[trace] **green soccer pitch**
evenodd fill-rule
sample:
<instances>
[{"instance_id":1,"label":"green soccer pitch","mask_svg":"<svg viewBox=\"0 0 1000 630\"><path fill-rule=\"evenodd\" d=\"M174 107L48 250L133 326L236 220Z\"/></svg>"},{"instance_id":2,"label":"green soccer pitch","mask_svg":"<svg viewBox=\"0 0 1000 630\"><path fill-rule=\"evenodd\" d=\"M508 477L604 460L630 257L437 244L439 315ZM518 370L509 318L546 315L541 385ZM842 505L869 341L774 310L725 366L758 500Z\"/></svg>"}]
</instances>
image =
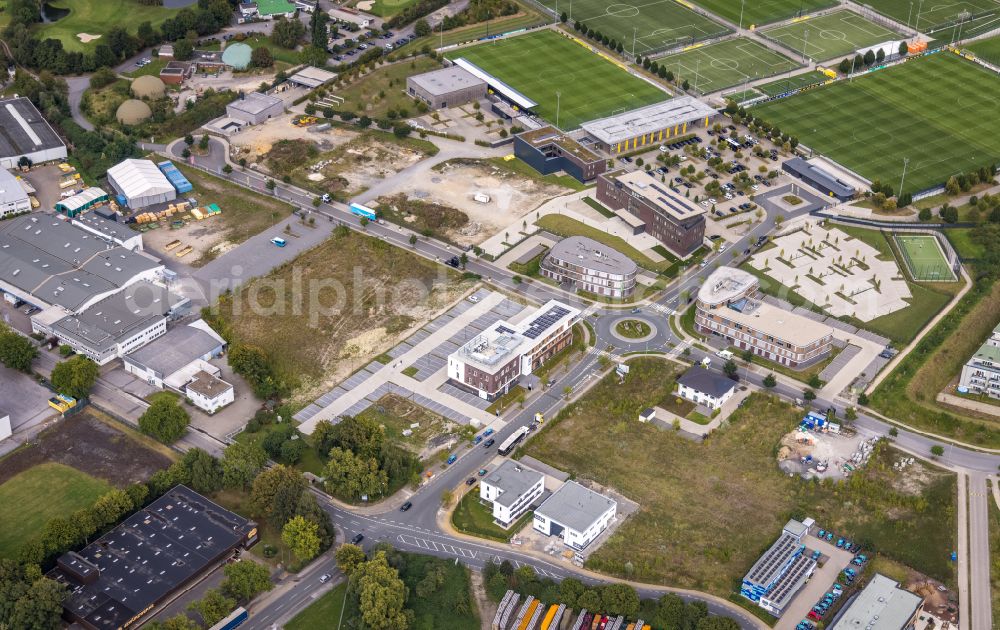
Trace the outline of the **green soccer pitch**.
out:
<instances>
[{"instance_id":1,"label":"green soccer pitch","mask_svg":"<svg viewBox=\"0 0 1000 630\"><path fill-rule=\"evenodd\" d=\"M805 19L797 22L762 30L762 35L806 56L816 62L851 54L865 47L892 40L900 39L901 35L868 20L852 12L844 10L818 17Z\"/></svg>"},{"instance_id":2,"label":"green soccer pitch","mask_svg":"<svg viewBox=\"0 0 1000 630\"><path fill-rule=\"evenodd\" d=\"M635 54L642 55L727 33L730 29L683 6L675 0L650 0L646 2L621 3L604 0L537 0L551 10L569 13L569 24L579 21L607 36L622 43L626 51L632 52L633 44Z\"/></svg>"},{"instance_id":3,"label":"green soccer pitch","mask_svg":"<svg viewBox=\"0 0 1000 630\"><path fill-rule=\"evenodd\" d=\"M936 237L932 235L896 234L895 240L914 280L919 281L927 281L950 282L956 280L955 275L947 262L946 258Z\"/></svg>"},{"instance_id":4,"label":"green soccer pitch","mask_svg":"<svg viewBox=\"0 0 1000 630\"><path fill-rule=\"evenodd\" d=\"M566 130L574 129L584 122L667 100L671 97L665 92L565 37L549 30L513 37L450 52L446 56L451 59L464 58L539 104L534 111L540 116Z\"/></svg>"},{"instance_id":5,"label":"green soccer pitch","mask_svg":"<svg viewBox=\"0 0 1000 630\"><path fill-rule=\"evenodd\" d=\"M1000 35L978 41L966 47L980 58L995 63L1000 62Z\"/></svg>"},{"instance_id":6,"label":"green soccer pitch","mask_svg":"<svg viewBox=\"0 0 1000 630\"><path fill-rule=\"evenodd\" d=\"M751 108L752 114L798 138L802 143L870 179L879 179L899 189L905 157L908 161L904 189L911 193L942 184L953 174L970 171L996 161L1000 153L1000 135L996 134L996 109L1000 99L1000 80L990 72L949 52L940 52L848 81L844 81Z\"/></svg>"},{"instance_id":7,"label":"green soccer pitch","mask_svg":"<svg viewBox=\"0 0 1000 630\"><path fill-rule=\"evenodd\" d=\"M681 80L687 80L695 91L705 94L742 84L746 78L751 81L757 79L776 75L798 67L798 64L755 41L742 38L736 38L696 48L658 59L661 66L665 67Z\"/></svg>"},{"instance_id":8,"label":"green soccer pitch","mask_svg":"<svg viewBox=\"0 0 1000 630\"><path fill-rule=\"evenodd\" d=\"M761 85L757 85L755 89L768 96L774 96L794 89L827 81L830 78L818 71L808 71L800 74L784 77L775 81Z\"/></svg>"},{"instance_id":9,"label":"green soccer pitch","mask_svg":"<svg viewBox=\"0 0 1000 630\"><path fill-rule=\"evenodd\" d=\"M974 16L989 12L1000 12L1000 5L994 0L925 0L921 3L908 0L867 0L863 3L880 13L908 25L921 32L927 32L959 21L962 13L967 12Z\"/></svg>"},{"instance_id":10,"label":"green soccer pitch","mask_svg":"<svg viewBox=\"0 0 1000 630\"><path fill-rule=\"evenodd\" d=\"M802 15L836 5L836 0L748 0L742 3L737 0L690 0L695 4L736 24L740 24L741 18L743 27L754 25L759 26Z\"/></svg>"}]
</instances>

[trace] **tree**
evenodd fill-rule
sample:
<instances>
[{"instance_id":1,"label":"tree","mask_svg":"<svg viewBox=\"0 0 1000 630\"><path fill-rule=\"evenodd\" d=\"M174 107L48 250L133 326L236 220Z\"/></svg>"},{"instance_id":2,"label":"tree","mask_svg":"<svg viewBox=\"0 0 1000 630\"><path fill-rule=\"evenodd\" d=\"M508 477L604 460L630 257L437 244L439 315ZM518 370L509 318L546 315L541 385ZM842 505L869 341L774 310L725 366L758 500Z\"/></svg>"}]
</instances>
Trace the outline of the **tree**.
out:
<instances>
[{"instance_id":1,"label":"tree","mask_svg":"<svg viewBox=\"0 0 1000 630\"><path fill-rule=\"evenodd\" d=\"M66 590L64 586L53 580L44 577L40 577L31 583L23 594L13 604L13 609L10 618L10 628L29 628L33 630L56 629L62 626L60 618L63 608L62 604L66 594Z\"/></svg>"},{"instance_id":2,"label":"tree","mask_svg":"<svg viewBox=\"0 0 1000 630\"><path fill-rule=\"evenodd\" d=\"M363 622L373 630L407 630L410 621L404 611L404 607L407 595L407 590L396 569L388 565L385 551L378 551L370 561L363 564L354 572L360 601L360 609Z\"/></svg>"},{"instance_id":3,"label":"tree","mask_svg":"<svg viewBox=\"0 0 1000 630\"><path fill-rule=\"evenodd\" d=\"M0 323L0 362L8 368L25 372L30 372L31 366L34 359L38 354L37 349L30 340L7 328L4 324Z\"/></svg>"},{"instance_id":4,"label":"tree","mask_svg":"<svg viewBox=\"0 0 1000 630\"><path fill-rule=\"evenodd\" d=\"M51 376L52 385L59 392L80 399L87 397L95 383L99 374L99 369L96 363L80 354L57 364L53 370Z\"/></svg>"},{"instance_id":5,"label":"tree","mask_svg":"<svg viewBox=\"0 0 1000 630\"><path fill-rule=\"evenodd\" d=\"M205 593L202 599L189 604L188 610L198 613L206 625L214 625L231 613L236 606L236 601L226 596L218 589L209 589Z\"/></svg>"},{"instance_id":6,"label":"tree","mask_svg":"<svg viewBox=\"0 0 1000 630\"><path fill-rule=\"evenodd\" d=\"M561 602L566 604L567 608L576 608L578 599L582 595L586 588L582 582L575 578L570 577L564 579L560 584L559 588Z\"/></svg>"},{"instance_id":7,"label":"tree","mask_svg":"<svg viewBox=\"0 0 1000 630\"><path fill-rule=\"evenodd\" d=\"M598 611L602 604L601 596L599 591L592 588L588 588L578 597L577 602L578 607L590 611Z\"/></svg>"},{"instance_id":8,"label":"tree","mask_svg":"<svg viewBox=\"0 0 1000 630\"><path fill-rule=\"evenodd\" d=\"M325 50L329 41L327 25L330 18L326 11L314 10L310 20L311 42L313 46Z\"/></svg>"},{"instance_id":9,"label":"tree","mask_svg":"<svg viewBox=\"0 0 1000 630\"><path fill-rule=\"evenodd\" d=\"M845 75L849 73L851 69L851 63L849 59L845 58L840 63L838 68L841 73Z\"/></svg>"},{"instance_id":10,"label":"tree","mask_svg":"<svg viewBox=\"0 0 1000 630\"><path fill-rule=\"evenodd\" d=\"M816 399L816 393L811 389L806 389L803 393L803 398L807 401L811 401Z\"/></svg>"},{"instance_id":11,"label":"tree","mask_svg":"<svg viewBox=\"0 0 1000 630\"><path fill-rule=\"evenodd\" d=\"M263 467L266 461L266 453L258 445L247 445L239 442L235 442L224 449L221 463L223 472L223 483L225 487L234 488L249 488L255 478Z\"/></svg>"},{"instance_id":12,"label":"tree","mask_svg":"<svg viewBox=\"0 0 1000 630\"><path fill-rule=\"evenodd\" d=\"M944 447L940 445L933 445L930 450L931 454L935 457L941 457L944 453Z\"/></svg>"},{"instance_id":13,"label":"tree","mask_svg":"<svg viewBox=\"0 0 1000 630\"><path fill-rule=\"evenodd\" d=\"M188 413L181 407L174 396L165 394L156 397L152 404L140 417L138 423L141 431L165 444L171 444L179 439L186 433L190 420Z\"/></svg>"},{"instance_id":14,"label":"tree","mask_svg":"<svg viewBox=\"0 0 1000 630\"><path fill-rule=\"evenodd\" d=\"M269 48L265 46L261 46L253 49L251 56L251 66L257 68L268 68L272 66L274 62L272 54Z\"/></svg>"},{"instance_id":15,"label":"tree","mask_svg":"<svg viewBox=\"0 0 1000 630\"><path fill-rule=\"evenodd\" d=\"M931 209L925 207L925 208L920 209L919 214L918 212L918 217L920 221L930 221L932 217Z\"/></svg>"},{"instance_id":16,"label":"tree","mask_svg":"<svg viewBox=\"0 0 1000 630\"><path fill-rule=\"evenodd\" d=\"M739 630L740 626L736 621L728 617L714 615L705 617L698 621L695 630Z\"/></svg>"},{"instance_id":17,"label":"tree","mask_svg":"<svg viewBox=\"0 0 1000 630\"><path fill-rule=\"evenodd\" d=\"M847 407L845 411L845 420L853 423L858 418L857 413L854 407Z\"/></svg>"},{"instance_id":18,"label":"tree","mask_svg":"<svg viewBox=\"0 0 1000 630\"><path fill-rule=\"evenodd\" d=\"M194 138L192 134L189 133L185 135L184 140L185 144L190 147L194 144Z\"/></svg>"},{"instance_id":19,"label":"tree","mask_svg":"<svg viewBox=\"0 0 1000 630\"><path fill-rule=\"evenodd\" d=\"M367 558L363 550L359 546L352 544L343 544L335 551L335 558L338 567L349 579L357 568L366 562Z\"/></svg>"},{"instance_id":20,"label":"tree","mask_svg":"<svg viewBox=\"0 0 1000 630\"><path fill-rule=\"evenodd\" d=\"M733 379L737 378L738 367L736 363L732 359L728 359L723 366L723 371L729 378Z\"/></svg>"},{"instance_id":21,"label":"tree","mask_svg":"<svg viewBox=\"0 0 1000 630\"><path fill-rule=\"evenodd\" d=\"M393 134L398 138L404 138L408 136L412 133L412 127L409 125L404 123L400 123L393 126Z\"/></svg>"},{"instance_id":22,"label":"tree","mask_svg":"<svg viewBox=\"0 0 1000 630\"><path fill-rule=\"evenodd\" d=\"M681 88L685 91L689 90L690 85L689 81L686 79L683 80Z\"/></svg>"},{"instance_id":23,"label":"tree","mask_svg":"<svg viewBox=\"0 0 1000 630\"><path fill-rule=\"evenodd\" d=\"M272 42L276 45L288 49L294 49L305 34L305 26L297 19L288 20L280 19L275 22L271 37Z\"/></svg>"},{"instance_id":24,"label":"tree","mask_svg":"<svg viewBox=\"0 0 1000 630\"><path fill-rule=\"evenodd\" d=\"M861 392L858 396L858 404L864 406L868 404L869 400L867 395L863 392Z\"/></svg>"},{"instance_id":25,"label":"tree","mask_svg":"<svg viewBox=\"0 0 1000 630\"><path fill-rule=\"evenodd\" d=\"M114 489L99 497L89 510L97 529L102 529L115 524L125 516L136 508L132 500L124 490Z\"/></svg>"},{"instance_id":26,"label":"tree","mask_svg":"<svg viewBox=\"0 0 1000 630\"><path fill-rule=\"evenodd\" d=\"M959 194L961 190L958 180L955 176L951 176L947 181L945 187L947 194L954 196Z\"/></svg>"},{"instance_id":27,"label":"tree","mask_svg":"<svg viewBox=\"0 0 1000 630\"><path fill-rule=\"evenodd\" d=\"M908 54L908 45L906 41L902 41L899 46L898 53L900 56L904 56Z\"/></svg>"},{"instance_id":28,"label":"tree","mask_svg":"<svg viewBox=\"0 0 1000 630\"><path fill-rule=\"evenodd\" d=\"M768 373L763 380L764 387L768 388L772 388L776 386L776 379L773 373Z\"/></svg>"},{"instance_id":29,"label":"tree","mask_svg":"<svg viewBox=\"0 0 1000 630\"><path fill-rule=\"evenodd\" d=\"M200 448L192 448L185 453L181 461L182 466L189 472L190 478L188 484L196 491L203 494L209 494L222 488L223 470L220 461Z\"/></svg>"},{"instance_id":30,"label":"tree","mask_svg":"<svg viewBox=\"0 0 1000 630\"><path fill-rule=\"evenodd\" d=\"M752 349L746 348L741 353L741 358L745 363L749 364L753 362L755 355Z\"/></svg>"},{"instance_id":31,"label":"tree","mask_svg":"<svg viewBox=\"0 0 1000 630\"><path fill-rule=\"evenodd\" d=\"M336 496L353 499L359 499L366 495L381 495L386 490L388 483L388 477L385 471L380 469L378 460L374 457L368 457L356 454L343 448L335 447L330 452L328 461L324 471L326 489Z\"/></svg>"},{"instance_id":32,"label":"tree","mask_svg":"<svg viewBox=\"0 0 1000 630\"><path fill-rule=\"evenodd\" d=\"M253 481L249 503L250 512L253 516L267 518L274 526L281 526L294 515L300 497L306 488L306 482L300 473L292 468L279 464L262 471Z\"/></svg>"},{"instance_id":33,"label":"tree","mask_svg":"<svg viewBox=\"0 0 1000 630\"><path fill-rule=\"evenodd\" d=\"M956 223L958 220L958 209L945 203L940 210L940 216L945 223Z\"/></svg>"},{"instance_id":34,"label":"tree","mask_svg":"<svg viewBox=\"0 0 1000 630\"><path fill-rule=\"evenodd\" d=\"M638 612L640 603L638 595L633 587L624 584L616 583L606 585L601 588L601 600L603 610L611 612L618 615L633 616Z\"/></svg>"},{"instance_id":35,"label":"tree","mask_svg":"<svg viewBox=\"0 0 1000 630\"><path fill-rule=\"evenodd\" d=\"M871 50L869 50L864 53L863 57L863 61L865 66L869 66L873 65L876 59L876 54Z\"/></svg>"},{"instance_id":36,"label":"tree","mask_svg":"<svg viewBox=\"0 0 1000 630\"><path fill-rule=\"evenodd\" d=\"M414 33L419 37L424 37L430 35L432 31L430 26L426 19L420 19L415 22L414 27Z\"/></svg>"},{"instance_id":37,"label":"tree","mask_svg":"<svg viewBox=\"0 0 1000 630\"><path fill-rule=\"evenodd\" d=\"M301 562L308 562L318 554L320 549L320 541L317 524L300 516L295 516L283 525L281 536L282 540Z\"/></svg>"},{"instance_id":38,"label":"tree","mask_svg":"<svg viewBox=\"0 0 1000 630\"><path fill-rule=\"evenodd\" d=\"M174 58L179 61L184 61L190 58L194 49L193 45L188 39L182 39L174 42Z\"/></svg>"},{"instance_id":39,"label":"tree","mask_svg":"<svg viewBox=\"0 0 1000 630\"><path fill-rule=\"evenodd\" d=\"M209 138L208 134L204 134L199 141L199 149L203 151L207 150L209 147Z\"/></svg>"},{"instance_id":40,"label":"tree","mask_svg":"<svg viewBox=\"0 0 1000 630\"><path fill-rule=\"evenodd\" d=\"M817 373L810 376L807 382L810 387L815 388L821 388L823 384Z\"/></svg>"},{"instance_id":41,"label":"tree","mask_svg":"<svg viewBox=\"0 0 1000 630\"><path fill-rule=\"evenodd\" d=\"M270 571L266 567L247 558L242 561L225 565L224 573L226 577L221 584L222 591L227 595L242 603L247 603L263 592L269 591L273 586L270 580Z\"/></svg>"},{"instance_id":42,"label":"tree","mask_svg":"<svg viewBox=\"0 0 1000 630\"><path fill-rule=\"evenodd\" d=\"M276 184L274 180L270 178L268 178L265 183L266 188L270 191L274 190L276 186Z\"/></svg>"},{"instance_id":43,"label":"tree","mask_svg":"<svg viewBox=\"0 0 1000 630\"><path fill-rule=\"evenodd\" d=\"M154 620L144 626L150 630L201 630L202 626L193 620L184 613L177 613L177 614L162 621Z\"/></svg>"},{"instance_id":44,"label":"tree","mask_svg":"<svg viewBox=\"0 0 1000 630\"><path fill-rule=\"evenodd\" d=\"M876 63L880 64L884 62L885 57L885 53L883 49L880 48L877 52L875 58Z\"/></svg>"}]
</instances>

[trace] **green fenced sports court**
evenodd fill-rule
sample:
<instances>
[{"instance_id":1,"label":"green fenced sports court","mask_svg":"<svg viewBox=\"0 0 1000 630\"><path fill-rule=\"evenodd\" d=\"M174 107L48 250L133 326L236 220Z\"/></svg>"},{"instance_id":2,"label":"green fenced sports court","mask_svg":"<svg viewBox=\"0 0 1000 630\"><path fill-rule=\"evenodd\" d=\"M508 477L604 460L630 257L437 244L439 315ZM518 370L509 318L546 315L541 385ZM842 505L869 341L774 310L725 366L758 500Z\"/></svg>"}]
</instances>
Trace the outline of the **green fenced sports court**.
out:
<instances>
[{"instance_id":1,"label":"green fenced sports court","mask_svg":"<svg viewBox=\"0 0 1000 630\"><path fill-rule=\"evenodd\" d=\"M764 94L770 96L774 96L799 88L811 85L819 84L829 80L829 77L818 71L813 70L797 74L784 77L773 82L755 86L755 89Z\"/></svg>"},{"instance_id":2,"label":"green fenced sports court","mask_svg":"<svg viewBox=\"0 0 1000 630\"><path fill-rule=\"evenodd\" d=\"M762 35L816 61L821 61L845 56L865 47L891 40L899 40L901 35L849 11L844 10L834 12L823 16L807 18L793 23L762 30Z\"/></svg>"},{"instance_id":3,"label":"green fenced sports court","mask_svg":"<svg viewBox=\"0 0 1000 630\"><path fill-rule=\"evenodd\" d=\"M736 38L695 48L658 59L661 66L665 67L681 80L688 80L693 89L704 94L710 93L757 79L776 75L798 67L797 63L755 41L743 38Z\"/></svg>"},{"instance_id":4,"label":"green fenced sports court","mask_svg":"<svg viewBox=\"0 0 1000 630\"><path fill-rule=\"evenodd\" d=\"M876 11L922 32L928 32L940 27L950 25L960 20L960 14L967 12L973 16L978 16L985 13L1000 12L1000 5L994 0L923 0L923 2L906 0L866 0L862 4L868 5Z\"/></svg>"},{"instance_id":5,"label":"green fenced sports court","mask_svg":"<svg viewBox=\"0 0 1000 630\"><path fill-rule=\"evenodd\" d=\"M1000 154L1000 134L996 133L996 114L1000 96L1000 79L985 69L950 52L941 52L912 60L901 65L873 72L865 76L806 91L798 95L752 107L752 113L800 139L802 143L870 179L880 179L898 189L905 158L909 158L904 190L913 193L944 183L951 175L976 169L995 161Z\"/></svg>"},{"instance_id":6,"label":"green fenced sports court","mask_svg":"<svg viewBox=\"0 0 1000 630\"><path fill-rule=\"evenodd\" d=\"M807 14L836 5L836 0L748 0L742 4L739 0L692 0L693 3L738 25L742 16L742 26L747 27L754 25L759 26Z\"/></svg>"},{"instance_id":7,"label":"green fenced sports court","mask_svg":"<svg viewBox=\"0 0 1000 630\"><path fill-rule=\"evenodd\" d=\"M944 282L956 281L956 278L936 237L929 234L896 234L894 238L913 279L917 281Z\"/></svg>"},{"instance_id":8,"label":"green fenced sports court","mask_svg":"<svg viewBox=\"0 0 1000 630\"><path fill-rule=\"evenodd\" d=\"M1000 36L996 36L975 42L966 48L980 58L995 63L1000 63Z\"/></svg>"},{"instance_id":9,"label":"green fenced sports court","mask_svg":"<svg viewBox=\"0 0 1000 630\"><path fill-rule=\"evenodd\" d=\"M450 52L446 56L451 59L463 57L539 104L535 113L556 125L558 108L558 126L564 130L574 129L584 122L670 99L669 95L652 84L630 74L622 68L566 37L548 30L508 38Z\"/></svg>"},{"instance_id":10,"label":"green fenced sports court","mask_svg":"<svg viewBox=\"0 0 1000 630\"><path fill-rule=\"evenodd\" d=\"M535 0L550 10L569 13L569 23L579 21L609 37L621 42L627 52L632 52L634 42L635 54L642 55L702 40L730 32L726 27L682 5L676 0L655 0L618 2L604 0Z\"/></svg>"}]
</instances>

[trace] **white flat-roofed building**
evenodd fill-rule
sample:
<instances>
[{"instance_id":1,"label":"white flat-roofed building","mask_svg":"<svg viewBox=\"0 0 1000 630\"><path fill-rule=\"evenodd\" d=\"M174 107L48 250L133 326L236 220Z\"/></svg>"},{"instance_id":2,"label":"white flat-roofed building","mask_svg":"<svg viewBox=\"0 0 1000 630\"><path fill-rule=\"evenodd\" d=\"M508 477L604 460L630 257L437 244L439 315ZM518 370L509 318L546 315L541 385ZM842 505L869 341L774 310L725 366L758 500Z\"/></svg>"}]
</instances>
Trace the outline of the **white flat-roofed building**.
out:
<instances>
[{"instance_id":1,"label":"white flat-roofed building","mask_svg":"<svg viewBox=\"0 0 1000 630\"><path fill-rule=\"evenodd\" d=\"M830 352L834 331L829 325L779 308L760 300L759 281L753 274L731 267L718 267L706 280L699 290L696 303L695 326L697 332L721 336L738 349L748 349L765 358L791 367L796 367L816 361Z\"/></svg>"},{"instance_id":2,"label":"white flat-roofed building","mask_svg":"<svg viewBox=\"0 0 1000 630\"><path fill-rule=\"evenodd\" d=\"M9 169L15 168L22 157L26 157L35 164L57 160L64 160L67 156L67 148L59 136L28 98L24 97L0 99L0 137L0 168Z\"/></svg>"},{"instance_id":3,"label":"white flat-roofed building","mask_svg":"<svg viewBox=\"0 0 1000 630\"><path fill-rule=\"evenodd\" d=\"M118 193L124 197L129 208L136 209L160 203L165 203L176 199L176 190L167 178L151 160L129 158L108 169L107 174L108 182Z\"/></svg>"},{"instance_id":4,"label":"white flat-roofed building","mask_svg":"<svg viewBox=\"0 0 1000 630\"><path fill-rule=\"evenodd\" d=\"M1000 398L1000 324L992 332L990 337L966 363L963 367L960 380L960 386L975 394L985 394L993 398Z\"/></svg>"},{"instance_id":5,"label":"white flat-roofed building","mask_svg":"<svg viewBox=\"0 0 1000 630\"><path fill-rule=\"evenodd\" d=\"M832 626L831 630L908 630L913 628L923 604L923 598L899 587L899 583L881 574L876 573L862 591L847 607Z\"/></svg>"},{"instance_id":6,"label":"white flat-roofed building","mask_svg":"<svg viewBox=\"0 0 1000 630\"><path fill-rule=\"evenodd\" d=\"M642 146L659 143L687 133L688 126L700 123L706 127L719 112L691 96L680 96L675 98L620 114L587 122L581 126L596 142L596 147L613 153L627 152Z\"/></svg>"},{"instance_id":7,"label":"white flat-roofed building","mask_svg":"<svg viewBox=\"0 0 1000 630\"><path fill-rule=\"evenodd\" d=\"M94 234L105 238L119 246L134 252L143 250L142 233L136 231L121 223L103 217L95 213L79 214L71 220L72 224Z\"/></svg>"},{"instance_id":8,"label":"white flat-roofed building","mask_svg":"<svg viewBox=\"0 0 1000 630\"><path fill-rule=\"evenodd\" d=\"M325 70L312 66L303 69L289 77L288 81L293 84L309 89L317 88L333 80L337 77L336 73Z\"/></svg>"},{"instance_id":9,"label":"white flat-roofed building","mask_svg":"<svg viewBox=\"0 0 1000 630\"><path fill-rule=\"evenodd\" d=\"M207 369L202 364L221 354L226 346L225 341L200 318L190 324L172 327L166 334L149 344L126 355L123 359L125 371L136 376L158 388L168 387L180 391L187 382L183 376L177 377L185 371L191 373ZM188 370L191 364L196 364L198 369Z\"/></svg>"},{"instance_id":10,"label":"white flat-roofed building","mask_svg":"<svg viewBox=\"0 0 1000 630\"><path fill-rule=\"evenodd\" d=\"M284 102L281 98L273 95L263 94L255 91L246 93L241 93L239 97L226 106L227 117L243 121L251 125L258 124L275 116L283 115L285 109Z\"/></svg>"},{"instance_id":11,"label":"white flat-roofed building","mask_svg":"<svg viewBox=\"0 0 1000 630\"><path fill-rule=\"evenodd\" d=\"M615 250L586 237L574 236L560 241L552 247L542 261L540 267L541 274L560 283L570 283L577 289L598 295L619 299L628 297L634 292L638 267L634 261Z\"/></svg>"},{"instance_id":12,"label":"white flat-roofed building","mask_svg":"<svg viewBox=\"0 0 1000 630\"><path fill-rule=\"evenodd\" d=\"M0 168L0 219L10 216L18 214L26 213L31 211L31 204L28 194L15 176L5 169Z\"/></svg>"},{"instance_id":13,"label":"white flat-roofed building","mask_svg":"<svg viewBox=\"0 0 1000 630\"><path fill-rule=\"evenodd\" d=\"M433 109L452 107L481 99L487 95L487 83L460 66L452 66L407 77L407 93L412 97L423 101Z\"/></svg>"},{"instance_id":14,"label":"white flat-roofed building","mask_svg":"<svg viewBox=\"0 0 1000 630\"><path fill-rule=\"evenodd\" d=\"M544 475L515 461L506 459L501 465L483 477L480 483L480 500L492 504L492 513L495 521L503 527L508 527L530 507L544 492Z\"/></svg>"},{"instance_id":15,"label":"white flat-roofed building","mask_svg":"<svg viewBox=\"0 0 1000 630\"><path fill-rule=\"evenodd\" d=\"M612 499L591 490L572 480L567 482L550 496L535 510L533 528L543 534L562 536L565 545L577 550L583 550L604 531L616 517L617 502Z\"/></svg>"},{"instance_id":16,"label":"white flat-roofed building","mask_svg":"<svg viewBox=\"0 0 1000 630\"><path fill-rule=\"evenodd\" d=\"M580 314L580 310L553 300L544 305L521 323L514 325L502 320L495 323L478 334L450 355L447 362L448 378L459 387L471 391L483 399L493 400L508 392L521 376L530 374L554 354L572 343L572 328Z\"/></svg>"}]
</instances>

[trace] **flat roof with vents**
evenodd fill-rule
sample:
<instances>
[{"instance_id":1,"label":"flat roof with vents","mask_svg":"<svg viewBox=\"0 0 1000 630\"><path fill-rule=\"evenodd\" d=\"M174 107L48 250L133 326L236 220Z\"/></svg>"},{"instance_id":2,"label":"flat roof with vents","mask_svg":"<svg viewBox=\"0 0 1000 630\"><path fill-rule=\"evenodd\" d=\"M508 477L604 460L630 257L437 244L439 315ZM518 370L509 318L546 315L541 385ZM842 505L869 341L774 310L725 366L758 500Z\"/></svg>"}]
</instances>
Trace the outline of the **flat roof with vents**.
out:
<instances>
[{"instance_id":1,"label":"flat roof with vents","mask_svg":"<svg viewBox=\"0 0 1000 630\"><path fill-rule=\"evenodd\" d=\"M641 169L629 172L618 171L601 175L626 187L635 194L644 198L663 211L679 221L686 221L705 214L707 210L674 191L666 184L662 183Z\"/></svg>"},{"instance_id":2,"label":"flat roof with vents","mask_svg":"<svg viewBox=\"0 0 1000 630\"><path fill-rule=\"evenodd\" d=\"M862 591L841 614L840 618L832 625L832 630L898 630L909 626L923 602L923 598L899 587L899 583L881 574L875 574Z\"/></svg>"},{"instance_id":3,"label":"flat roof with vents","mask_svg":"<svg viewBox=\"0 0 1000 630\"><path fill-rule=\"evenodd\" d=\"M224 508L182 485L178 485L144 509L134 513L115 528L77 553L65 553L47 576L67 586L70 592L63 603L67 616L87 628L112 630L125 627L137 616L150 613L151 609L196 577L237 550L256 542L257 532L255 523Z\"/></svg>"},{"instance_id":4,"label":"flat roof with vents","mask_svg":"<svg viewBox=\"0 0 1000 630\"><path fill-rule=\"evenodd\" d=\"M0 157L13 157L65 146L58 135L28 98L23 97L0 100Z\"/></svg>"},{"instance_id":5,"label":"flat roof with vents","mask_svg":"<svg viewBox=\"0 0 1000 630\"><path fill-rule=\"evenodd\" d=\"M681 96L675 98L620 114L583 123L582 127L588 134L607 145L611 145L645 135L687 123L691 123L715 116L719 112L692 96Z\"/></svg>"},{"instance_id":6,"label":"flat roof with vents","mask_svg":"<svg viewBox=\"0 0 1000 630\"><path fill-rule=\"evenodd\" d=\"M586 268L590 270L629 277L634 276L638 270L636 263L616 250L587 237L573 236L564 239L555 244L549 251L548 257Z\"/></svg>"}]
</instances>

